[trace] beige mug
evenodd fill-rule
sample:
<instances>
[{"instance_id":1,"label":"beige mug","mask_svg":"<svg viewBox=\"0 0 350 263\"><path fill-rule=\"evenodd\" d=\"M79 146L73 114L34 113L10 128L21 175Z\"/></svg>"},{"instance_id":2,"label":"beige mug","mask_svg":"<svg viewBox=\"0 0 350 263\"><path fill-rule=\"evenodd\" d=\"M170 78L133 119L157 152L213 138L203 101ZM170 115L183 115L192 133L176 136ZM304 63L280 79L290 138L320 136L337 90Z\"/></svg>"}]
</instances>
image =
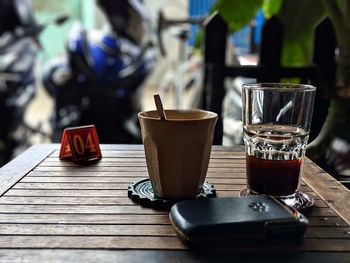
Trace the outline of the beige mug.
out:
<instances>
[{"instance_id":1,"label":"beige mug","mask_svg":"<svg viewBox=\"0 0 350 263\"><path fill-rule=\"evenodd\" d=\"M166 120L161 119L156 111L150 111L140 112L138 116L140 123L148 171L154 194L160 197L170 199L187 199L196 197L201 191L206 175L208 167L215 126L217 119L217 114L212 112L201 110L165 110Z\"/></svg>"}]
</instances>

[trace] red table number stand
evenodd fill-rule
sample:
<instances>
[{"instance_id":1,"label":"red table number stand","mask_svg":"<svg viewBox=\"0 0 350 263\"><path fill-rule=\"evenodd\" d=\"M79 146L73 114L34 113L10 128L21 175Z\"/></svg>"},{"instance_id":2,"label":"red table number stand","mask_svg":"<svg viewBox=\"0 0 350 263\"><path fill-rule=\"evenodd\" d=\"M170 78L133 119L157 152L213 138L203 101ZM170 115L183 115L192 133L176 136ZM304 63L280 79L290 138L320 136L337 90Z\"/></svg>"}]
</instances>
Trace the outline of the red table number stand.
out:
<instances>
[{"instance_id":1,"label":"red table number stand","mask_svg":"<svg viewBox=\"0 0 350 263\"><path fill-rule=\"evenodd\" d=\"M59 158L62 159L67 159L71 158L75 162L87 161L102 158L99 142L96 130L94 125L86 125L88 126L83 126L67 128L64 130L61 142L61 146Z\"/></svg>"}]
</instances>

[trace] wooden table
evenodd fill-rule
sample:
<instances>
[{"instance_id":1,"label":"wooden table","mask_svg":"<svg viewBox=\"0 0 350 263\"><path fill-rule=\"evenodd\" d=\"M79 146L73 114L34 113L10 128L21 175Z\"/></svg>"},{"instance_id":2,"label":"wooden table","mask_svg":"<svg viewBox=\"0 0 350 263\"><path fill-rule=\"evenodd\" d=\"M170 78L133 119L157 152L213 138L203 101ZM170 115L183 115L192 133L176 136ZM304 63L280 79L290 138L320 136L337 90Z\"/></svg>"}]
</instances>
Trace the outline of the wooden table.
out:
<instances>
[{"instance_id":1,"label":"wooden table","mask_svg":"<svg viewBox=\"0 0 350 263\"><path fill-rule=\"evenodd\" d=\"M212 262L218 259L233 261L242 258L243 262L252 262L257 258L262 262L282 262L282 258L288 262L350 262L350 192L343 186L309 160L306 162L302 188L316 198L316 204L311 213L307 215L310 221L303 243L251 244L227 244L227 248L215 249L191 250L179 240L169 222L167 211L159 211L142 207L132 202L127 196L128 185L148 176L144 156L143 145L102 145L103 160L87 167L58 159L59 145L35 145L0 169L0 261L43 262L48 261L61 262L105 262L112 261L139 262L157 261L164 262ZM237 196L245 184L245 156L241 147L233 148L214 145L207 177L209 182L215 185L218 196Z\"/></svg>"}]
</instances>

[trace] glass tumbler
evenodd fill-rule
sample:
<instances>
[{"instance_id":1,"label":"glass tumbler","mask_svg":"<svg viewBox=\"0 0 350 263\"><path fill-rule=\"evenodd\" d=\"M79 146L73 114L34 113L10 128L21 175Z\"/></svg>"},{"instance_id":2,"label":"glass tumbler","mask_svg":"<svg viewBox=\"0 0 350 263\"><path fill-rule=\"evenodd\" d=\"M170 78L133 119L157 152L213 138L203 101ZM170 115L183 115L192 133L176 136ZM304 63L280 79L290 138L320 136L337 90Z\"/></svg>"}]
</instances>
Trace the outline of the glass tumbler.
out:
<instances>
[{"instance_id":1,"label":"glass tumbler","mask_svg":"<svg viewBox=\"0 0 350 263\"><path fill-rule=\"evenodd\" d=\"M243 117L244 140L246 155L247 183L247 188L241 191L241 195L260 194L270 195L276 197L284 202L288 205L300 210L302 210L312 207L314 202L313 198L304 193L299 190L306 148L308 141L313 109L316 88L310 85L296 84L272 83L257 83L255 84L243 84L242 89Z\"/></svg>"}]
</instances>

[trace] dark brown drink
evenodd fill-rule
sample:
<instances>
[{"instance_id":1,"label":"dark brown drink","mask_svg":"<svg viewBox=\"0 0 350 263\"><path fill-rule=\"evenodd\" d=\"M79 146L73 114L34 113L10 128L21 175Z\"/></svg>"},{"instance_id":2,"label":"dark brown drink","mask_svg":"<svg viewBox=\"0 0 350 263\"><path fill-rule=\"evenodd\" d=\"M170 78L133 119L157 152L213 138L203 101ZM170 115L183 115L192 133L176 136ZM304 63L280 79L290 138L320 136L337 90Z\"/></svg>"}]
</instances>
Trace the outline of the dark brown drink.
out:
<instances>
[{"instance_id":1,"label":"dark brown drink","mask_svg":"<svg viewBox=\"0 0 350 263\"><path fill-rule=\"evenodd\" d=\"M300 172L302 161L302 157L294 160L270 160L260 159L256 157L252 156L247 156L246 162L247 166L247 182L249 190L253 191L260 194L266 194L276 196L285 196L293 194L296 190L298 188Z\"/></svg>"}]
</instances>

